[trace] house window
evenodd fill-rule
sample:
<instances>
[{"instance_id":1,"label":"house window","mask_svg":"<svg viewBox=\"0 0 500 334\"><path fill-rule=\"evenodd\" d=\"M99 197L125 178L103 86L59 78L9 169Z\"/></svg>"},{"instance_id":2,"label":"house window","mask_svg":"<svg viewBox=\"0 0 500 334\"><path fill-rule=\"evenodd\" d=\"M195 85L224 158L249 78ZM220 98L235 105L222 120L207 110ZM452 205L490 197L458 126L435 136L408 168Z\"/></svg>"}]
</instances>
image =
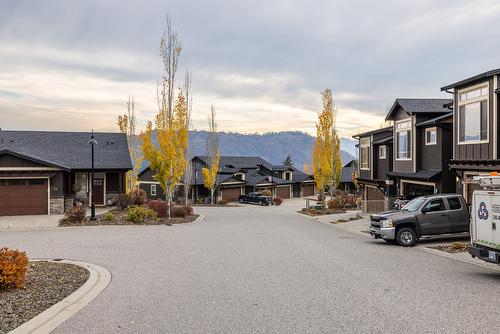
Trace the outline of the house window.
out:
<instances>
[{"instance_id":1,"label":"house window","mask_svg":"<svg viewBox=\"0 0 500 334\"><path fill-rule=\"evenodd\" d=\"M361 159L360 168L363 169L370 169L369 153L370 145L370 138L361 138L360 141L360 161Z\"/></svg>"},{"instance_id":2,"label":"house window","mask_svg":"<svg viewBox=\"0 0 500 334\"><path fill-rule=\"evenodd\" d=\"M157 188L156 190L156 185L152 184L151 186L150 193L151 191L151 196L156 196L157 194L157 190L156 192Z\"/></svg>"},{"instance_id":3,"label":"house window","mask_svg":"<svg viewBox=\"0 0 500 334\"><path fill-rule=\"evenodd\" d=\"M396 123L397 153L397 160L411 160L411 120L407 120L402 122Z\"/></svg>"},{"instance_id":4,"label":"house window","mask_svg":"<svg viewBox=\"0 0 500 334\"><path fill-rule=\"evenodd\" d=\"M88 187L87 186L88 182L87 177L87 173L85 172L76 172L75 175L75 183L72 188L74 189L72 189L76 195L77 198L86 198L87 196L87 191Z\"/></svg>"},{"instance_id":5,"label":"house window","mask_svg":"<svg viewBox=\"0 0 500 334\"><path fill-rule=\"evenodd\" d=\"M425 145L436 145L437 143L437 128L435 127L431 127L433 128L426 128L425 131Z\"/></svg>"},{"instance_id":6,"label":"house window","mask_svg":"<svg viewBox=\"0 0 500 334\"><path fill-rule=\"evenodd\" d=\"M379 159L386 159L386 147L385 145L381 145L380 147L379 145Z\"/></svg>"},{"instance_id":7,"label":"house window","mask_svg":"<svg viewBox=\"0 0 500 334\"><path fill-rule=\"evenodd\" d=\"M235 176L241 178L239 179L245 180L245 174L243 173L236 173Z\"/></svg>"},{"instance_id":8,"label":"house window","mask_svg":"<svg viewBox=\"0 0 500 334\"><path fill-rule=\"evenodd\" d=\"M459 92L458 123L459 127L458 136L458 140L459 144L466 144L484 142L488 142L488 85L481 87L472 89L465 92Z\"/></svg>"}]
</instances>

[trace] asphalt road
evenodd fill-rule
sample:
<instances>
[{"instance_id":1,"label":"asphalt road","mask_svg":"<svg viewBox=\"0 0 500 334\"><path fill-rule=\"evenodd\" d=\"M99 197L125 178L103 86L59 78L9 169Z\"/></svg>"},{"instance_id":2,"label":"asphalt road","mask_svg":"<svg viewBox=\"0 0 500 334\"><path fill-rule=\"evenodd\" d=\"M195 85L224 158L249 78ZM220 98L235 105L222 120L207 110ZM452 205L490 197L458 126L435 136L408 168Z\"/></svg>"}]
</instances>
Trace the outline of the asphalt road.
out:
<instances>
[{"instance_id":1,"label":"asphalt road","mask_svg":"<svg viewBox=\"0 0 500 334\"><path fill-rule=\"evenodd\" d=\"M347 333L448 333L498 333L500 329L500 273L495 271L411 249L407 249L368 239L300 216L285 207L242 207L238 208L202 208L207 217L201 223L175 227L138 226L67 228L25 231L0 231L0 245L23 249L32 257L76 259L96 263L109 269L113 276L112 282L93 302L57 329L56 333Z\"/></svg>"}]
</instances>

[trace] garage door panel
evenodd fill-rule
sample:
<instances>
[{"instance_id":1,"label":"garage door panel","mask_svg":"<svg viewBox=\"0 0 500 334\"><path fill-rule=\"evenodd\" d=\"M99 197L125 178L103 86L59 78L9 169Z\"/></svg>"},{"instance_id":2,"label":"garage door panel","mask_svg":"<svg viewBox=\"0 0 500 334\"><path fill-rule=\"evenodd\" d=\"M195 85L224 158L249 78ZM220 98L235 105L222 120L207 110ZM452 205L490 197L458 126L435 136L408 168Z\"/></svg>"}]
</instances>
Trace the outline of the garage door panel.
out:
<instances>
[{"instance_id":1,"label":"garage door panel","mask_svg":"<svg viewBox=\"0 0 500 334\"><path fill-rule=\"evenodd\" d=\"M230 202L234 202L239 200L239 196L241 195L241 187L236 187L238 188L222 188L221 190L222 200L224 200Z\"/></svg>"},{"instance_id":2,"label":"garage door panel","mask_svg":"<svg viewBox=\"0 0 500 334\"><path fill-rule=\"evenodd\" d=\"M284 199L289 199L290 197L290 192L291 190L289 186L285 187L277 187L276 190L276 195Z\"/></svg>"},{"instance_id":3,"label":"garage door panel","mask_svg":"<svg viewBox=\"0 0 500 334\"><path fill-rule=\"evenodd\" d=\"M303 185L303 195L304 197L309 196L313 196L314 194L314 185L310 184L312 185Z\"/></svg>"},{"instance_id":4,"label":"garage door panel","mask_svg":"<svg viewBox=\"0 0 500 334\"><path fill-rule=\"evenodd\" d=\"M0 216L19 215L25 215L48 214L48 193L47 182L45 181L41 184L29 184L33 182L26 181L24 185L20 184L11 185L9 184L5 185L6 181L0 186ZM15 180L16 184L23 180Z\"/></svg>"}]
</instances>

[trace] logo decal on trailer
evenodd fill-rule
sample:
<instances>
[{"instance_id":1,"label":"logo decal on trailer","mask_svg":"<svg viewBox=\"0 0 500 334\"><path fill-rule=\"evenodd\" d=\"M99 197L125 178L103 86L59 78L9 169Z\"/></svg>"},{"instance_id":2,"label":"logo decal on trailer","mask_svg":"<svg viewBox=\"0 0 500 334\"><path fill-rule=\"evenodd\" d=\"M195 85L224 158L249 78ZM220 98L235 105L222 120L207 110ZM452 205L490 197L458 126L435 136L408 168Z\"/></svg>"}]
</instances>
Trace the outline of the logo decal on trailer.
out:
<instances>
[{"instance_id":1,"label":"logo decal on trailer","mask_svg":"<svg viewBox=\"0 0 500 334\"><path fill-rule=\"evenodd\" d=\"M488 211L484 202L481 202L479 206L478 213L478 215L479 219L486 220L487 220L489 215Z\"/></svg>"}]
</instances>

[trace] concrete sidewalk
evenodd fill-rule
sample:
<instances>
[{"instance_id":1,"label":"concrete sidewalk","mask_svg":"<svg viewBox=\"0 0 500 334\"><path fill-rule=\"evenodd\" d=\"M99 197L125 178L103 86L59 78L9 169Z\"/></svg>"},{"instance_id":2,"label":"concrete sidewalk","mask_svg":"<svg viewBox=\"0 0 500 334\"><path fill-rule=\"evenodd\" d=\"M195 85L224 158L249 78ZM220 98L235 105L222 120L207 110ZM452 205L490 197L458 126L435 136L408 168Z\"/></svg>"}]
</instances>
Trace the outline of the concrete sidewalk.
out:
<instances>
[{"instance_id":1,"label":"concrete sidewalk","mask_svg":"<svg viewBox=\"0 0 500 334\"><path fill-rule=\"evenodd\" d=\"M65 216L63 215L23 215L21 216L0 216L0 230L5 229L31 229L50 228L54 228L58 227L59 220ZM97 215L106 213L113 208L96 208L96 213ZM90 210L87 210L87 216L90 216Z\"/></svg>"}]
</instances>

